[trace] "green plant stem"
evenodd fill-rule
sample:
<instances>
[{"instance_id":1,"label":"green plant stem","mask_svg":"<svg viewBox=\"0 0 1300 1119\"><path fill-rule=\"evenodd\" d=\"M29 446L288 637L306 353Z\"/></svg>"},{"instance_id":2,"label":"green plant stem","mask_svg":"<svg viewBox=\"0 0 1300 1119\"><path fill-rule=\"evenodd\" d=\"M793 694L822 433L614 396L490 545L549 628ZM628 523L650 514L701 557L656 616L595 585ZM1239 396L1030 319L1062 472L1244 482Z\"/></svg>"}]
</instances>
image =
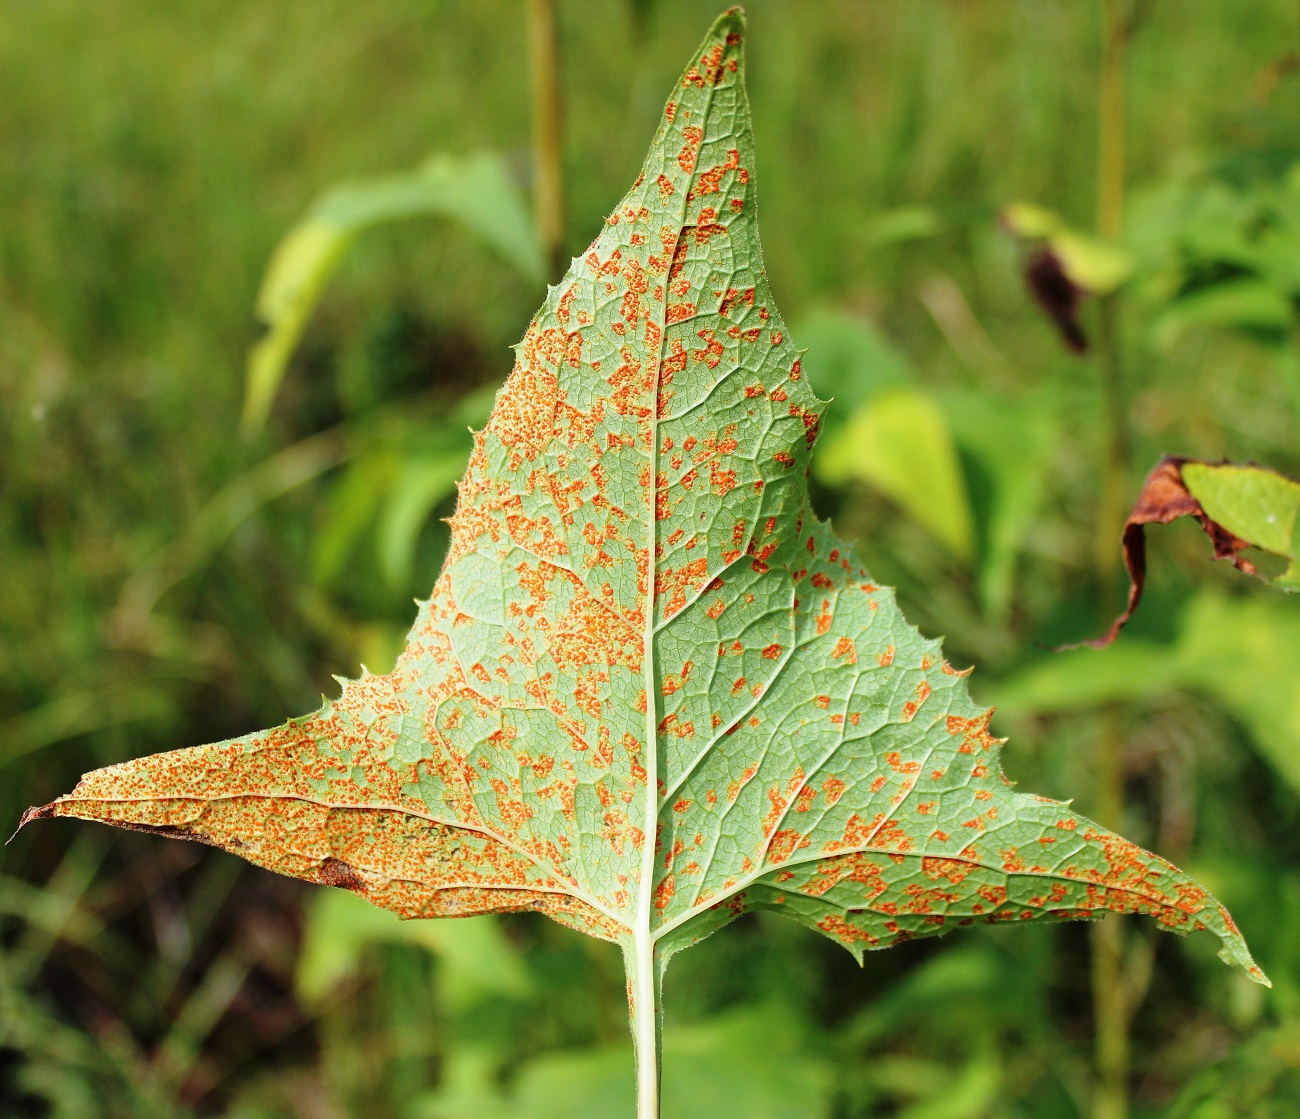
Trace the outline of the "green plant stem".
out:
<instances>
[{"instance_id":1,"label":"green plant stem","mask_svg":"<svg viewBox=\"0 0 1300 1119\"><path fill-rule=\"evenodd\" d=\"M661 1058L661 1025L659 979L657 963L657 944L650 938L648 926L642 935L640 931L631 944L625 946L625 960L628 979L628 995L636 1065L637 1119L660 1119Z\"/></svg>"},{"instance_id":2,"label":"green plant stem","mask_svg":"<svg viewBox=\"0 0 1300 1119\"><path fill-rule=\"evenodd\" d=\"M555 0L528 0L528 34L531 88L533 147L533 192L538 234L545 257L550 281L559 280L565 269L565 199L562 145L562 118L559 79L559 55L556 22Z\"/></svg>"},{"instance_id":3,"label":"green plant stem","mask_svg":"<svg viewBox=\"0 0 1300 1119\"><path fill-rule=\"evenodd\" d=\"M1126 88L1124 66L1131 29L1123 14L1121 0L1103 0L1103 52L1099 85L1099 114L1097 192L1097 231L1102 237L1111 238L1118 236L1122 228L1126 166Z\"/></svg>"},{"instance_id":4,"label":"green plant stem","mask_svg":"<svg viewBox=\"0 0 1300 1119\"><path fill-rule=\"evenodd\" d=\"M1121 916L1111 913L1091 928L1091 977L1094 1012L1094 1047L1095 1081L1092 1112L1093 1119L1126 1119L1129 1111L1130 1027L1134 1000L1129 996L1125 964L1127 929ZM1102 709L1096 764L1099 788L1094 810L1099 822L1109 828L1117 826L1123 814L1125 754L1123 707L1115 703Z\"/></svg>"},{"instance_id":5,"label":"green plant stem","mask_svg":"<svg viewBox=\"0 0 1300 1119\"><path fill-rule=\"evenodd\" d=\"M1100 392L1102 399L1104 444L1097 515L1098 523L1094 538L1095 545L1094 566L1101 621L1107 626L1117 609L1116 596L1121 592L1122 552L1120 545L1121 528L1126 516L1132 449L1128 418L1128 403L1121 352L1119 293L1112 293L1099 299L1096 351Z\"/></svg>"},{"instance_id":6,"label":"green plant stem","mask_svg":"<svg viewBox=\"0 0 1300 1119\"><path fill-rule=\"evenodd\" d=\"M1100 300L1097 339L1099 387L1102 397L1105 435L1095 545L1095 571L1100 612L1104 625L1114 613L1120 575L1118 529L1123 522L1131 449L1121 351L1119 295L1111 293ZM1092 1119L1126 1119L1129 1113L1130 1025L1135 1000L1130 997L1124 972L1126 929L1120 917L1111 914L1091 929L1091 978L1094 1010L1095 1076ZM1137 14L1125 12L1122 0L1102 0L1103 39L1098 108L1097 233L1110 241L1122 234L1126 169L1126 113L1125 61ZM1099 824L1117 830L1123 825L1125 764L1124 711L1120 705L1109 705L1100 712L1095 811Z\"/></svg>"}]
</instances>

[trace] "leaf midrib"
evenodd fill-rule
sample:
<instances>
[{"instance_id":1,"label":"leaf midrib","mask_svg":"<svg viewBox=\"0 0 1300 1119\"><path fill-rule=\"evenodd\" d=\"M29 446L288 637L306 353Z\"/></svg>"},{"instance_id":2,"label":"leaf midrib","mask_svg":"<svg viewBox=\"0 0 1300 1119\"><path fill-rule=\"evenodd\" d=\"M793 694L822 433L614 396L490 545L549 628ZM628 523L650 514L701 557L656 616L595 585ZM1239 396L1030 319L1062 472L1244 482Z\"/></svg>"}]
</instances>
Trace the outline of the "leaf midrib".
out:
<instances>
[{"instance_id":1,"label":"leaf midrib","mask_svg":"<svg viewBox=\"0 0 1300 1119\"><path fill-rule=\"evenodd\" d=\"M645 729L647 748L643 851L633 935L638 953L653 952L656 939L652 925L652 903L658 858L659 818L663 802L659 793L659 698L662 685L656 668L654 646L657 629L657 502L659 453L658 432L660 380L667 339L668 284L686 228L686 218L703 155L710 138L709 125L717 86L716 82L709 87L700 125L701 136L696 158L682 193L673 252L668 258L663 292L656 319L659 341L650 385L649 418L650 479L646 497L647 584L643 642L643 676L646 692ZM665 118L662 151L666 153L672 122ZM737 78L744 99L743 67L738 67Z\"/></svg>"}]
</instances>

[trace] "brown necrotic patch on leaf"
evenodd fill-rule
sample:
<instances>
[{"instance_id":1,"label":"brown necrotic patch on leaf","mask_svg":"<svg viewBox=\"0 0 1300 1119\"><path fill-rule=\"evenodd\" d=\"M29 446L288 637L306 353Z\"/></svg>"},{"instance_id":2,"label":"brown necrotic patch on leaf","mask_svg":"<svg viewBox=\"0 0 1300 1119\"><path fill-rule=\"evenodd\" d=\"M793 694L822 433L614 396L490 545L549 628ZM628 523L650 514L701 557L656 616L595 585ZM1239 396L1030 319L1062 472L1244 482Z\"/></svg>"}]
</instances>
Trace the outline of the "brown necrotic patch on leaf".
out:
<instances>
[{"instance_id":1,"label":"brown necrotic patch on leaf","mask_svg":"<svg viewBox=\"0 0 1300 1119\"><path fill-rule=\"evenodd\" d=\"M367 890L367 884L351 865L340 859L331 856L322 861L319 872L319 879L323 884L364 894Z\"/></svg>"},{"instance_id":2,"label":"brown necrotic patch on leaf","mask_svg":"<svg viewBox=\"0 0 1300 1119\"><path fill-rule=\"evenodd\" d=\"M1150 524L1167 524L1183 516L1192 516L1198 520L1213 546L1215 559L1230 559L1238 570L1250 575L1258 575L1257 569L1241 552L1255 545L1239 537L1208 517L1199 500L1189 491L1183 476L1184 465L1198 461L1187 457L1165 456L1146 478L1141 492L1124 526L1121 545L1130 583L1126 607L1101 637L1073 645L1062 646L1059 651L1083 647L1103 649L1113 642L1139 606L1144 592L1146 577L1146 550L1145 527Z\"/></svg>"}]
</instances>

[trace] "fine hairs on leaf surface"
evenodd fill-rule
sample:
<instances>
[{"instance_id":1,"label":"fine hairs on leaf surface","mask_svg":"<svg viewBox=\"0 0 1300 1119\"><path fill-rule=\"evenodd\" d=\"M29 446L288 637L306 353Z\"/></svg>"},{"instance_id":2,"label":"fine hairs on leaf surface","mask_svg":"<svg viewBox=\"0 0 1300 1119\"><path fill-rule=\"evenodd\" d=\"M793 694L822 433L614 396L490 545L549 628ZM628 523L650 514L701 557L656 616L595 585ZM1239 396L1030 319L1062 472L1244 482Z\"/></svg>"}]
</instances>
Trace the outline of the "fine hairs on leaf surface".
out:
<instances>
[{"instance_id":1,"label":"fine hairs on leaf surface","mask_svg":"<svg viewBox=\"0 0 1300 1119\"><path fill-rule=\"evenodd\" d=\"M972 924L1091 918L1108 911L1147 914L1173 932L1212 931L1226 961L1266 984L1225 908L1175 867L1053 801L1014 792L1000 772L999 741L936 641L924 639L808 504L807 470L822 411L768 288L757 236L753 143L743 69L744 13L734 8L719 17L672 92L640 177L531 322L460 484L448 559L392 673L350 681L316 713L243 738L134 760L87 774L72 793L23 817L73 816L213 844L281 873L342 888L411 919L530 909L624 948L638 1071L638 1115L658 1115L659 990L667 959L752 909L770 909L818 930L856 954Z\"/></svg>"}]
</instances>

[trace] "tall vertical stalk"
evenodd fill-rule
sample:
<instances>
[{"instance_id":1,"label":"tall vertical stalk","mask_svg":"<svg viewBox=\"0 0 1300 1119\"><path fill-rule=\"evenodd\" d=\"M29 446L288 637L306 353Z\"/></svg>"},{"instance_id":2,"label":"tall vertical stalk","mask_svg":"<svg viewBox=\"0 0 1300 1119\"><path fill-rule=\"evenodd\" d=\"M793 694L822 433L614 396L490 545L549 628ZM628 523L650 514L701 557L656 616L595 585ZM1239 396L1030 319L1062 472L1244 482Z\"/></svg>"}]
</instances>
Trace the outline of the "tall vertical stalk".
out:
<instances>
[{"instance_id":1,"label":"tall vertical stalk","mask_svg":"<svg viewBox=\"0 0 1300 1119\"><path fill-rule=\"evenodd\" d=\"M558 280L565 270L565 200L562 141L562 119L559 77L560 69L555 0L528 0L528 34L532 111L533 173L533 193L538 233L551 280Z\"/></svg>"},{"instance_id":2,"label":"tall vertical stalk","mask_svg":"<svg viewBox=\"0 0 1300 1119\"><path fill-rule=\"evenodd\" d=\"M1122 917L1110 913L1091 928L1091 979L1094 1014L1094 1047L1095 1081L1092 1105L1093 1119L1127 1119L1129 1110L1130 1030L1134 999L1130 997L1125 968L1127 930ZM1124 724L1122 707L1112 704L1101 710L1097 765L1098 787L1094 810L1099 822L1108 828L1118 826L1124 806Z\"/></svg>"},{"instance_id":3,"label":"tall vertical stalk","mask_svg":"<svg viewBox=\"0 0 1300 1119\"><path fill-rule=\"evenodd\" d=\"M1096 353L1103 408L1104 442L1094 559L1098 601L1103 622L1113 613L1120 573L1116 534L1123 520L1131 450L1121 350L1119 293L1111 292L1100 299ZM1092 1119L1127 1119L1129 1111L1130 1027L1134 1005L1125 974L1126 930L1121 917L1111 914L1091 929L1091 977L1095 1029L1095 1080ZM1122 235L1126 172L1126 108L1125 68L1135 15L1122 0L1102 0L1102 53L1099 79L1096 228L1099 236L1112 241ZM1123 708L1116 703L1100 711L1095 810L1098 822L1109 829L1122 829L1124 812L1125 749Z\"/></svg>"}]
</instances>

